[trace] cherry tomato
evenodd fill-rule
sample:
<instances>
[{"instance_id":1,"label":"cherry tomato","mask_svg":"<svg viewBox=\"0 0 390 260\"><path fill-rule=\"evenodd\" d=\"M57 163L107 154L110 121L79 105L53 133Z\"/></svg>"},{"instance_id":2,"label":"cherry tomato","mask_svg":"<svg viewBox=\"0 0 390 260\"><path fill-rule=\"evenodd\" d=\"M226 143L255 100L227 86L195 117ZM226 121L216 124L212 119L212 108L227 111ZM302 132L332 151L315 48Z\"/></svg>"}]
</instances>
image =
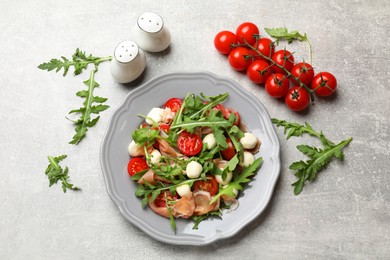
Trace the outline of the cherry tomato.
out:
<instances>
[{"instance_id":1,"label":"cherry tomato","mask_svg":"<svg viewBox=\"0 0 390 260\"><path fill-rule=\"evenodd\" d=\"M284 75L279 73L275 73L267 78L265 85L266 92L271 96L275 98L279 98L284 97L287 93L289 89L290 85L289 79Z\"/></svg>"},{"instance_id":2,"label":"cherry tomato","mask_svg":"<svg viewBox=\"0 0 390 260\"><path fill-rule=\"evenodd\" d=\"M328 72L319 72L314 78L311 84L311 89L313 89L316 95L324 97L326 97L332 94L336 91L337 85L337 81L333 74L332 74Z\"/></svg>"},{"instance_id":3,"label":"cherry tomato","mask_svg":"<svg viewBox=\"0 0 390 260\"><path fill-rule=\"evenodd\" d=\"M218 183L214 177L207 176L207 181L203 180L199 180L194 182L193 187L193 191L195 192L200 190L209 192L210 194L210 196L215 196L218 190Z\"/></svg>"},{"instance_id":4,"label":"cherry tomato","mask_svg":"<svg viewBox=\"0 0 390 260\"><path fill-rule=\"evenodd\" d=\"M215 36L214 41L214 45L217 50L218 51L223 54L229 54L232 49L232 44L236 44L238 43L238 39L236 35L233 32L229 31L221 31Z\"/></svg>"},{"instance_id":5,"label":"cherry tomato","mask_svg":"<svg viewBox=\"0 0 390 260\"><path fill-rule=\"evenodd\" d=\"M226 149L221 151L222 157L226 160L230 160L235 156L236 152L233 145L231 140L229 139L231 138L227 138L226 141L228 145L228 149L227 147Z\"/></svg>"},{"instance_id":6,"label":"cherry tomato","mask_svg":"<svg viewBox=\"0 0 390 260\"><path fill-rule=\"evenodd\" d=\"M233 124L238 126L240 122L240 116L239 112L238 112L231 108L227 108L221 104L219 104L213 108L218 109L216 110L220 110L225 119L227 119L229 118L231 113L235 113L234 114L236 118L235 123Z\"/></svg>"},{"instance_id":7,"label":"cherry tomato","mask_svg":"<svg viewBox=\"0 0 390 260\"><path fill-rule=\"evenodd\" d=\"M137 173L141 171L149 169L149 167L145 159L144 159L140 157L134 157L129 161L127 169L130 176L134 176Z\"/></svg>"},{"instance_id":8,"label":"cherry tomato","mask_svg":"<svg viewBox=\"0 0 390 260\"><path fill-rule=\"evenodd\" d=\"M308 93L305 89L298 86L293 86L288 92L285 98L285 102L286 104L291 110L296 111L301 111L308 107L310 101L310 97Z\"/></svg>"},{"instance_id":9,"label":"cherry tomato","mask_svg":"<svg viewBox=\"0 0 390 260\"><path fill-rule=\"evenodd\" d=\"M267 61L261 60L256 60L250 64L247 70L247 75L250 79L251 81L255 83L260 84L264 83L271 73L271 69Z\"/></svg>"},{"instance_id":10,"label":"cherry tomato","mask_svg":"<svg viewBox=\"0 0 390 260\"><path fill-rule=\"evenodd\" d=\"M160 130L161 130L166 133L168 133L170 130L170 125L165 123L161 123L159 124Z\"/></svg>"},{"instance_id":11,"label":"cherry tomato","mask_svg":"<svg viewBox=\"0 0 390 260\"><path fill-rule=\"evenodd\" d=\"M164 106L164 108L170 108L172 112L177 112L181 107L183 102L182 101L180 98L172 98L167 101L166 102Z\"/></svg>"},{"instance_id":12,"label":"cherry tomato","mask_svg":"<svg viewBox=\"0 0 390 260\"><path fill-rule=\"evenodd\" d=\"M269 58L271 58L275 50L275 47L271 39L267 38L262 38L258 40L257 46L254 45L255 48L263 55ZM265 59L261 57L260 57L256 57L256 59Z\"/></svg>"},{"instance_id":13,"label":"cherry tomato","mask_svg":"<svg viewBox=\"0 0 390 260\"><path fill-rule=\"evenodd\" d=\"M193 156L199 153L202 149L202 140L199 136L199 135L195 133L191 134L187 131L183 131L179 136L177 140L178 149L179 149L182 154L189 156Z\"/></svg>"},{"instance_id":14,"label":"cherry tomato","mask_svg":"<svg viewBox=\"0 0 390 260\"><path fill-rule=\"evenodd\" d=\"M294 64L294 58L292 54L289 51L285 50L278 50L280 51L276 51L272 56L272 60L277 64L288 70L286 71L291 71L292 68ZM277 66L273 64L272 69L273 71L277 73L285 74L285 71Z\"/></svg>"},{"instance_id":15,"label":"cherry tomato","mask_svg":"<svg viewBox=\"0 0 390 260\"><path fill-rule=\"evenodd\" d=\"M239 25L236 30L236 35L238 39L239 42L243 44L246 42L251 45L253 45L256 41L255 35L259 35L259 31L258 27L254 24L249 22L246 22Z\"/></svg>"},{"instance_id":16,"label":"cherry tomato","mask_svg":"<svg viewBox=\"0 0 390 260\"><path fill-rule=\"evenodd\" d=\"M296 64L295 64L291 70L291 74L295 77L299 79L301 82L307 86L309 86L313 79L314 75L314 71L313 67L309 64L304 62L300 62ZM293 79L292 77L292 81L296 84L299 84Z\"/></svg>"},{"instance_id":17,"label":"cherry tomato","mask_svg":"<svg viewBox=\"0 0 390 260\"><path fill-rule=\"evenodd\" d=\"M252 52L248 49L243 47L237 47L231 51L228 57L228 61L231 66L234 70L241 71L245 70L250 64L253 58L251 56Z\"/></svg>"},{"instance_id":18,"label":"cherry tomato","mask_svg":"<svg viewBox=\"0 0 390 260\"><path fill-rule=\"evenodd\" d=\"M162 191L157 197L154 202L158 207L167 207L167 202L174 201L178 199L178 196L176 195L171 195L173 194L169 191Z\"/></svg>"}]
</instances>

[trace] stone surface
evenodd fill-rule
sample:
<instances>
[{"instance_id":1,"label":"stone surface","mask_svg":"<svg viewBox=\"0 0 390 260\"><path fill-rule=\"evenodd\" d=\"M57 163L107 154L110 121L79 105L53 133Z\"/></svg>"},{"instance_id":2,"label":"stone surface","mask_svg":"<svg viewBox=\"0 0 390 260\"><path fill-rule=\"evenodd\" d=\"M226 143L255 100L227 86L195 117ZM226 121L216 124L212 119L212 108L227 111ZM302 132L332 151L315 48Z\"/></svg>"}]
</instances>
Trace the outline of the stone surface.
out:
<instances>
[{"instance_id":1,"label":"stone surface","mask_svg":"<svg viewBox=\"0 0 390 260\"><path fill-rule=\"evenodd\" d=\"M389 113L390 2L385 0L363 1L239 1L235 0L215 1L101 1L27 1L0 1L0 175L0 259L165 259L223 259L385 259L390 257L390 227L389 156L390 150ZM301 195L294 196L290 185L295 178L287 167L292 161L302 158L294 147L301 142L316 143L309 138L284 140L281 129L277 129L282 149L282 170L274 195L266 211L236 236L202 248L166 245L152 239L125 220L107 195L99 161L99 148L110 114L129 91L155 76L170 72L205 70L234 79L264 103L271 116L300 122L309 121L316 129L322 129L331 140L339 141L351 136L355 139L346 150L345 161L333 163L319 175L317 181L306 186ZM313 46L313 64L317 70L329 70L337 76L339 85L338 94L329 99L318 99L308 112L300 114L288 111L283 102L269 98L263 88L250 83L245 74L238 73L230 69L225 57L214 51L213 36L222 29L234 30L243 21L252 21L261 28L284 26L307 33ZM138 16L145 11L159 12L172 35L172 45L167 51L147 55L148 66L141 78L132 84L122 85L113 82L109 72L109 64L102 64L96 77L101 86L96 93L109 99L110 109L102 114L99 124L89 131L85 140L77 146L67 144L74 132L72 124L64 118L68 111L81 105L81 100L75 96L89 73L74 77L37 70L37 65L54 57L70 56L77 47L97 55L112 55L115 46L122 40L131 38L130 31ZM47 165L46 155L66 154L72 182L82 187L82 191L63 194L59 185L49 188L44 172ZM296 57L308 59L305 43L295 43L288 47L296 52Z\"/></svg>"}]
</instances>

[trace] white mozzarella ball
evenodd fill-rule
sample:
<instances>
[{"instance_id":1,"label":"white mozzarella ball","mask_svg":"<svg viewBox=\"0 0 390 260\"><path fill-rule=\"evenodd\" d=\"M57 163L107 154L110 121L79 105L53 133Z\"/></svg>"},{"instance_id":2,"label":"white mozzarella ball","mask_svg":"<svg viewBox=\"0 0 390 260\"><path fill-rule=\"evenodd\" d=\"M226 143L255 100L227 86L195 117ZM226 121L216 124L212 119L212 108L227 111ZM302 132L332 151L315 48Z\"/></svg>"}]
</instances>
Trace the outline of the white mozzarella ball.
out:
<instances>
[{"instance_id":1,"label":"white mozzarella ball","mask_svg":"<svg viewBox=\"0 0 390 260\"><path fill-rule=\"evenodd\" d=\"M240 165L244 167L246 167L250 165L254 162L255 159L253 154L249 152L245 151L244 152L244 157L242 162L240 162Z\"/></svg>"},{"instance_id":2,"label":"white mozzarella ball","mask_svg":"<svg viewBox=\"0 0 390 260\"><path fill-rule=\"evenodd\" d=\"M151 163L156 165L157 164L161 161L161 154L158 150L154 149L150 154L150 159Z\"/></svg>"},{"instance_id":3,"label":"white mozzarella ball","mask_svg":"<svg viewBox=\"0 0 390 260\"><path fill-rule=\"evenodd\" d=\"M244 137L241 138L240 141L243 146L244 149L252 149L256 146L257 142L257 138L251 133L246 133L245 132Z\"/></svg>"},{"instance_id":4,"label":"white mozzarella ball","mask_svg":"<svg viewBox=\"0 0 390 260\"><path fill-rule=\"evenodd\" d=\"M207 134L203 139L203 144L204 142L207 146L208 151L209 150L213 149L216 145L216 141L215 137L213 133L209 133L211 134Z\"/></svg>"},{"instance_id":5,"label":"white mozzarella ball","mask_svg":"<svg viewBox=\"0 0 390 260\"><path fill-rule=\"evenodd\" d=\"M191 161L191 162L187 164L186 171L187 176L192 179L198 178L202 172L203 170L203 168L201 164L195 161Z\"/></svg>"},{"instance_id":6,"label":"white mozzarella ball","mask_svg":"<svg viewBox=\"0 0 390 260\"><path fill-rule=\"evenodd\" d=\"M235 188L233 188L232 191L234 193L234 197L232 198L236 198L238 194L238 190ZM225 188L223 189L227 188L227 185L226 185L222 187Z\"/></svg>"},{"instance_id":7,"label":"white mozzarella ball","mask_svg":"<svg viewBox=\"0 0 390 260\"><path fill-rule=\"evenodd\" d=\"M152 119L153 120L157 123L162 121L162 117L164 112L164 109L158 108L152 108L150 112L148 114L146 119L145 120L147 124L152 125L153 123Z\"/></svg>"},{"instance_id":8,"label":"white mozzarella ball","mask_svg":"<svg viewBox=\"0 0 390 260\"><path fill-rule=\"evenodd\" d=\"M188 184L184 184L182 185L181 185L177 187L176 186L176 191L180 197L184 197L189 198L191 197L191 192L192 194L190 186Z\"/></svg>"},{"instance_id":9,"label":"white mozzarella ball","mask_svg":"<svg viewBox=\"0 0 390 260\"><path fill-rule=\"evenodd\" d=\"M132 140L129 145L128 147L128 151L130 155L130 156L134 157L139 156L139 152L141 148L138 144L136 144L134 140Z\"/></svg>"},{"instance_id":10,"label":"white mozzarella ball","mask_svg":"<svg viewBox=\"0 0 390 260\"><path fill-rule=\"evenodd\" d=\"M215 177L218 183L223 185L227 185L231 180L233 176L233 173L231 172L229 172L226 174L226 178L224 179L222 179L222 175L215 175Z\"/></svg>"}]
</instances>

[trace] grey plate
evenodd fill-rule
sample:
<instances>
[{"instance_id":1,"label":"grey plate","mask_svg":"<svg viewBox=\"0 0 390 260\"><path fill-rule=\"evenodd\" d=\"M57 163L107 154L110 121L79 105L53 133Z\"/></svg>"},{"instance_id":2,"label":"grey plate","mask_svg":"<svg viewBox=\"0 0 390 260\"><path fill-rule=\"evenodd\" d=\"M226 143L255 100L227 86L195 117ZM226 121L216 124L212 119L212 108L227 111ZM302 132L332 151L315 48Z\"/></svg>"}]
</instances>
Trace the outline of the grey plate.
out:
<instances>
[{"instance_id":1,"label":"grey plate","mask_svg":"<svg viewBox=\"0 0 390 260\"><path fill-rule=\"evenodd\" d=\"M120 210L124 217L136 226L154 238L165 243L181 245L206 245L219 239L231 237L259 215L265 208L269 202L280 172L279 143L268 114L261 102L235 82L229 79L206 72L181 72L163 75L153 79L129 93L124 100L113 113L102 141L100 157L102 170L106 185L108 194ZM152 107L161 107L166 100L172 97L178 97L183 98L189 91L198 95L202 92L208 95L215 95L229 91L230 95L225 105L239 111L242 119L253 133L262 140L262 145L260 151L256 156L261 156L264 160L263 165L254 178L240 195L238 209L228 214L224 214L222 219L211 219L200 224L198 230L192 230L193 222L189 220L177 219L177 234L173 232L170 226L169 220L154 213L148 208L142 209L140 199L135 196L136 184L130 180L127 171L127 164L129 160L127 149L128 145L132 139L131 134L142 121L136 114L146 115Z\"/></svg>"}]
</instances>

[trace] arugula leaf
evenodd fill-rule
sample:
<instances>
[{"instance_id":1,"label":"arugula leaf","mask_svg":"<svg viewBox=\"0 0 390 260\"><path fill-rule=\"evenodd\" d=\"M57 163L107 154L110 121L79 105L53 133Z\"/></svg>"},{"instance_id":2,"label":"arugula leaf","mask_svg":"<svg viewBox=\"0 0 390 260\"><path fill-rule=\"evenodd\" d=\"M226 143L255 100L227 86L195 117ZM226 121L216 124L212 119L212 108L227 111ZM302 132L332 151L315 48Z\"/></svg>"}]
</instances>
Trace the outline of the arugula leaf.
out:
<instances>
[{"instance_id":1,"label":"arugula leaf","mask_svg":"<svg viewBox=\"0 0 390 260\"><path fill-rule=\"evenodd\" d=\"M202 93L201 92L201 96L209 99L209 101L201 108L197 110L193 113L188 116L192 119L200 118L199 117L204 114L204 112L211 109L217 105L223 102L228 98L229 94L230 93L226 93L215 96L214 97L210 96L206 96Z\"/></svg>"},{"instance_id":2,"label":"arugula leaf","mask_svg":"<svg viewBox=\"0 0 390 260\"><path fill-rule=\"evenodd\" d=\"M79 190L79 188L68 182L69 177L68 174L68 167L66 167L64 171L59 164L60 162L66 158L67 158L67 155L63 155L56 157L48 156L49 164L45 172L45 173L48 177L49 181L49 187L50 187L55 184L60 180L62 183L62 188L64 193L66 193L67 189L75 190Z\"/></svg>"},{"instance_id":3,"label":"arugula leaf","mask_svg":"<svg viewBox=\"0 0 390 260\"><path fill-rule=\"evenodd\" d=\"M64 70L63 75L65 77L70 67L73 66L74 68L74 74L77 75L81 74L83 70L87 69L88 65L92 63L96 66L102 62L107 61L112 59L112 56L106 57L95 57L91 55L93 54L88 55L82 51L77 48L75 52L72 56L71 60L61 55L61 59L52 59L48 62L44 62L37 67L42 70L52 71L54 69L56 73L62 69Z\"/></svg>"},{"instance_id":4,"label":"arugula leaf","mask_svg":"<svg viewBox=\"0 0 390 260\"><path fill-rule=\"evenodd\" d=\"M322 169L335 157L340 160L344 160L344 154L342 150L345 147L352 141L352 137L343 141L336 145L331 141L325 137L324 133L315 131L306 121L304 125L297 123L272 118L272 121L275 125L284 127L284 132L287 141L292 136L301 136L305 133L315 137L319 138L324 148L319 148L306 145L298 145L297 149L302 153L309 157L310 159L306 161L297 161L292 163L288 168L296 172L294 175L299 179L291 185L294 186L294 194L297 195L302 191L306 181L314 181L318 172Z\"/></svg>"},{"instance_id":5,"label":"arugula leaf","mask_svg":"<svg viewBox=\"0 0 390 260\"><path fill-rule=\"evenodd\" d=\"M276 38L276 42L279 43L280 40L287 40L289 44L290 42L291 44L294 40L298 40L302 42L304 41L308 44L309 52L309 57L310 65L312 62L312 50L311 45L306 33L304 34L303 35L296 30L294 30L290 32L287 31L289 30L285 27L282 27L278 28L265 28L265 31L272 37Z\"/></svg>"},{"instance_id":6,"label":"arugula leaf","mask_svg":"<svg viewBox=\"0 0 390 260\"><path fill-rule=\"evenodd\" d=\"M175 234L176 234L176 229L177 231L175 219L172 213L172 211L171 207L166 208L168 209L168 213L170 221L171 228L172 228Z\"/></svg>"},{"instance_id":7,"label":"arugula leaf","mask_svg":"<svg viewBox=\"0 0 390 260\"><path fill-rule=\"evenodd\" d=\"M262 157L257 158L252 164L247 167L244 167L243 171L239 174L235 172L234 173L234 181L232 181L227 185L219 190L218 194L214 196L214 198L210 201L210 205L211 204L218 200L218 198L225 194L232 197L235 196L234 189L238 190L238 191L243 189L242 185L251 181L250 177L254 175L256 170L261 166L262 162L263 162Z\"/></svg>"},{"instance_id":8,"label":"arugula leaf","mask_svg":"<svg viewBox=\"0 0 390 260\"><path fill-rule=\"evenodd\" d=\"M220 210L216 210L218 211L212 211L207 213L199 216L193 216L192 218L194 222L193 229L196 230L197 230L200 223L205 220L211 217L216 217L221 218L222 214L222 211Z\"/></svg>"},{"instance_id":9,"label":"arugula leaf","mask_svg":"<svg viewBox=\"0 0 390 260\"><path fill-rule=\"evenodd\" d=\"M306 181L310 182L315 180L317 173L322 169L335 157L343 161L343 154L342 149L348 145L352 141L352 137L348 139L343 141L336 145L330 146L324 149L313 147L306 145L301 145L297 146L297 149L310 158L310 159L305 162L301 161L295 162L290 165L289 169L296 171L295 175L299 179L291 185L294 186L294 194L297 195L301 192L304 186Z\"/></svg>"},{"instance_id":10,"label":"arugula leaf","mask_svg":"<svg viewBox=\"0 0 390 260\"><path fill-rule=\"evenodd\" d=\"M108 99L92 95L94 90L94 89L100 85L95 81L94 76L97 71L97 66L95 69L91 71L90 78L83 83L89 88L87 90L83 90L76 93L76 95L85 99L84 104L83 102L84 107L70 111L69 114L76 113L81 113L80 117L77 121L73 121L76 126L75 130L76 134L73 137L72 141L68 142L71 144L77 144L84 138L89 127L93 127L99 120L100 116L99 116L91 120L91 114L98 114L103 111L110 107L107 105L102 105ZM94 106L93 103L98 103L98 105Z\"/></svg>"}]
</instances>

